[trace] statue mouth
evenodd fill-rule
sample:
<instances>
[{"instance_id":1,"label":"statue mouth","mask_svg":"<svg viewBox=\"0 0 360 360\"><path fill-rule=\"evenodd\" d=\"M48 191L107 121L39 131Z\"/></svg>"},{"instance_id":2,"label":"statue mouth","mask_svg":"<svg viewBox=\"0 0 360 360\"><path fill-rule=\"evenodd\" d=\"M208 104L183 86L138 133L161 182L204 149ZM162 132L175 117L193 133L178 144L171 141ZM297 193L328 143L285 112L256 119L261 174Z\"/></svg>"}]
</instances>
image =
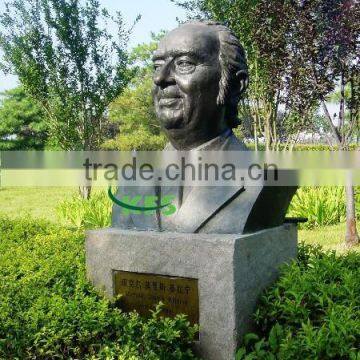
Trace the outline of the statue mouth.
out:
<instances>
[{"instance_id":1,"label":"statue mouth","mask_svg":"<svg viewBox=\"0 0 360 360\"><path fill-rule=\"evenodd\" d=\"M159 106L164 107L169 107L180 106L181 102L181 98L179 97L161 97L158 102Z\"/></svg>"}]
</instances>

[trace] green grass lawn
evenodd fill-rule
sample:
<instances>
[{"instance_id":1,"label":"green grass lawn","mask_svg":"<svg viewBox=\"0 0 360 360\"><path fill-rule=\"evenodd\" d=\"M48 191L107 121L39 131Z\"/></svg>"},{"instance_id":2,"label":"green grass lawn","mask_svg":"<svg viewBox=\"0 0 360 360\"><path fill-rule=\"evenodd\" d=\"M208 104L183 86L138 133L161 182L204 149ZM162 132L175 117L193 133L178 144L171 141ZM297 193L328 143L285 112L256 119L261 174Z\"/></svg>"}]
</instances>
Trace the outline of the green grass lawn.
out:
<instances>
[{"instance_id":1,"label":"green grass lawn","mask_svg":"<svg viewBox=\"0 0 360 360\"><path fill-rule=\"evenodd\" d=\"M8 188L0 188L0 215L7 215L12 218L19 216L30 216L36 218L44 218L52 222L58 222L55 209L57 204L63 200L70 198L77 193L77 188L67 187L62 188L54 187L39 187L35 188L21 187L10 187ZM309 244L320 244L325 249L333 249L342 252L344 251L344 244L345 224L322 227L311 230L299 230L299 240Z\"/></svg>"},{"instance_id":2,"label":"green grass lawn","mask_svg":"<svg viewBox=\"0 0 360 360\"><path fill-rule=\"evenodd\" d=\"M308 244L317 244L322 246L326 250L335 250L338 252L343 252L347 250L344 245L345 233L345 223L341 223L341 224L329 226L320 227L315 229L309 230L299 230L299 241L302 241ZM360 246L352 249L360 252Z\"/></svg>"},{"instance_id":3,"label":"green grass lawn","mask_svg":"<svg viewBox=\"0 0 360 360\"><path fill-rule=\"evenodd\" d=\"M66 187L62 188L54 187L38 187L34 188L26 187L10 187L6 188L2 187L0 190L0 215L6 215L12 218L20 216L30 216L34 218L44 218L52 222L56 222L57 220L55 209L56 205L64 199L69 198L77 192L76 188Z\"/></svg>"}]
</instances>

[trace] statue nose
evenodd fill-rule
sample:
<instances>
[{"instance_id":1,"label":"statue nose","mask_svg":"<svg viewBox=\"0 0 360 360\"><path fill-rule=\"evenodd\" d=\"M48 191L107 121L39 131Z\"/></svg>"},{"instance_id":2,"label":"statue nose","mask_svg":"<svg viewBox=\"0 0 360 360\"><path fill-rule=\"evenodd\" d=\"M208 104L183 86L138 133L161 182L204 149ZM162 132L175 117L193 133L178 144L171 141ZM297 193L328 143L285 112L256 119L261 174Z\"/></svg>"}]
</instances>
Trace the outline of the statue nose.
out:
<instances>
[{"instance_id":1,"label":"statue nose","mask_svg":"<svg viewBox=\"0 0 360 360\"><path fill-rule=\"evenodd\" d=\"M171 63L168 63L163 65L160 69L158 69L154 75L154 81L155 85L160 86L158 87L164 88L175 83L175 80L173 74L172 75Z\"/></svg>"}]
</instances>

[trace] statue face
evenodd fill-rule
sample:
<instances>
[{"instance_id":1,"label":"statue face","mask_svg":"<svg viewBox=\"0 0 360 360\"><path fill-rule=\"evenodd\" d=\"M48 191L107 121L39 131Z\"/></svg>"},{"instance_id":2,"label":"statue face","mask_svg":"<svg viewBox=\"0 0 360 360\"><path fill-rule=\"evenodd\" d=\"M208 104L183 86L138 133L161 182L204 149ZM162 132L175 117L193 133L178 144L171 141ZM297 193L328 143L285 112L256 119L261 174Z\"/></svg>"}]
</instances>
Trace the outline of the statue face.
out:
<instances>
[{"instance_id":1,"label":"statue face","mask_svg":"<svg viewBox=\"0 0 360 360\"><path fill-rule=\"evenodd\" d=\"M163 127L171 138L172 132L185 130L187 132L195 131L200 132L210 126L217 126L210 123L218 121L223 115L223 109L217 105L217 100L221 70L219 62L219 41L216 32L208 26L193 24L186 24L172 31L162 39L153 57L154 67L154 89L153 93L156 113Z\"/></svg>"}]
</instances>

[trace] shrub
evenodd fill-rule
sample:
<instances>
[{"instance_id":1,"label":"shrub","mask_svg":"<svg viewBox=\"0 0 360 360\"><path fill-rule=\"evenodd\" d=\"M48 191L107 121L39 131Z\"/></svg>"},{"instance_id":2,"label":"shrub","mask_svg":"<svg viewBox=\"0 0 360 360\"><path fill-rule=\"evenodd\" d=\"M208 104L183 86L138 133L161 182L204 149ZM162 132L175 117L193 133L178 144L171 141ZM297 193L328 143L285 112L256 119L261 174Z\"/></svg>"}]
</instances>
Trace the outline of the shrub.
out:
<instances>
[{"instance_id":1,"label":"shrub","mask_svg":"<svg viewBox=\"0 0 360 360\"><path fill-rule=\"evenodd\" d=\"M165 146L167 141L165 136L163 134L155 135L145 130L140 128L135 130L130 133L122 133L114 139L107 140L102 146L102 150L111 150L130 151L134 150L143 151L151 151L162 150Z\"/></svg>"},{"instance_id":2,"label":"shrub","mask_svg":"<svg viewBox=\"0 0 360 360\"><path fill-rule=\"evenodd\" d=\"M344 187L304 187L298 189L291 202L288 212L289 216L308 218L308 221L301 226L306 228L312 228L319 226L330 225L345 221L345 202Z\"/></svg>"},{"instance_id":3,"label":"shrub","mask_svg":"<svg viewBox=\"0 0 360 360\"><path fill-rule=\"evenodd\" d=\"M338 151L339 149L338 145L330 146L326 144L307 144L299 143L294 145L292 150L295 151ZM280 143L282 144L278 144L278 150L281 151L289 151L289 145L284 143ZM349 146L349 150L352 151L358 150L358 145L356 144L350 144ZM246 145L249 149L254 150L256 145L252 142L247 142ZM265 145L264 143L260 143L259 145L258 143L258 150L261 151L265 151L266 149ZM238 132L235 132L236 135L238 135Z\"/></svg>"},{"instance_id":4,"label":"shrub","mask_svg":"<svg viewBox=\"0 0 360 360\"><path fill-rule=\"evenodd\" d=\"M85 199L78 195L73 196L70 200L64 200L56 207L56 211L61 220L74 226L77 228L83 228L87 229L108 227L111 223L111 215L112 203L105 191L94 191L89 200Z\"/></svg>"},{"instance_id":5,"label":"shrub","mask_svg":"<svg viewBox=\"0 0 360 360\"><path fill-rule=\"evenodd\" d=\"M323 252L317 247L300 245L298 261L283 267L279 281L262 296L259 306L255 314L256 332L245 336L244 345L237 354L237 360L264 359L296 360L313 359L360 359L360 254L350 253L338 257L334 252Z\"/></svg>"},{"instance_id":6,"label":"shrub","mask_svg":"<svg viewBox=\"0 0 360 360\"><path fill-rule=\"evenodd\" d=\"M136 360L195 359L190 349L195 330L182 315L173 319L159 317L159 307L149 319L140 318L136 313L123 314L114 303L100 296L86 280L84 261L84 239L83 232L70 230L41 221L34 221L22 219L14 220L3 218L0 221L0 359L110 359Z\"/></svg>"}]
</instances>

